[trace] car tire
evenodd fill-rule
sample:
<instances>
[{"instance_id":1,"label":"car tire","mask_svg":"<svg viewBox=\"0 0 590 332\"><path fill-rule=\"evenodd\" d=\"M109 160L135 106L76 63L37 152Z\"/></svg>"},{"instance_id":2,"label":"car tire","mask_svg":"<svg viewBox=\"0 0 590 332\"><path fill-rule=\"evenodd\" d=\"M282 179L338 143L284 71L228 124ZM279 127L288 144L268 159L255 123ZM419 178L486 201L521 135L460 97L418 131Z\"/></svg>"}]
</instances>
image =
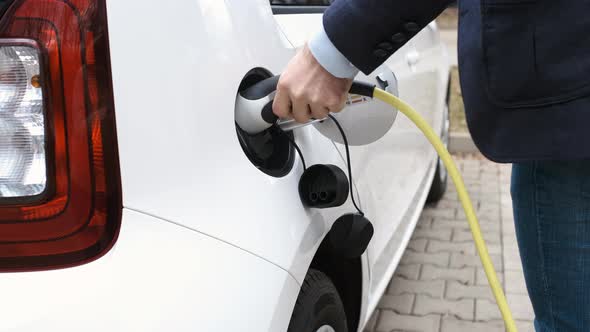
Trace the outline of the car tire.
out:
<instances>
[{"instance_id":1,"label":"car tire","mask_svg":"<svg viewBox=\"0 0 590 332\"><path fill-rule=\"evenodd\" d=\"M434 178L427 199L427 203L435 203L441 200L446 192L448 181L448 173L440 156L437 160L437 164ZM442 140L446 148L448 148L449 136L450 122L448 105L444 109L443 126L441 136L441 140Z\"/></svg>"},{"instance_id":2,"label":"car tire","mask_svg":"<svg viewBox=\"0 0 590 332\"><path fill-rule=\"evenodd\" d=\"M441 167L442 166L438 165L436 170L434 179L427 199L427 203L435 203L441 200L444 195L445 194L448 180L446 175L441 174Z\"/></svg>"},{"instance_id":3,"label":"car tire","mask_svg":"<svg viewBox=\"0 0 590 332\"><path fill-rule=\"evenodd\" d=\"M343 304L337 290L331 280L325 274L318 270L310 269L306 276L297 299L293 314L289 325L288 332L348 332L347 320Z\"/></svg>"}]
</instances>

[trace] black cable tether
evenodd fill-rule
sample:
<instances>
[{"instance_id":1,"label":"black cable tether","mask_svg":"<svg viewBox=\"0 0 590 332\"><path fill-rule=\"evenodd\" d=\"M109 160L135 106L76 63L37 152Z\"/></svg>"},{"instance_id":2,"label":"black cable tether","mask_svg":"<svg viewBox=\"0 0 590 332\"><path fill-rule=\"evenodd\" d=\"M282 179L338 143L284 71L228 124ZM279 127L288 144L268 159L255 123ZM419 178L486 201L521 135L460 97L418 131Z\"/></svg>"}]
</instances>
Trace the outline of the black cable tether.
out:
<instances>
[{"instance_id":1,"label":"black cable tether","mask_svg":"<svg viewBox=\"0 0 590 332\"><path fill-rule=\"evenodd\" d=\"M360 215L364 216L364 214L358 206L356 202L354 193L353 188L353 180L351 166L349 146L347 138L345 133L343 129L339 123L333 115L330 114L328 115L338 128L341 134L345 147L347 163L349 181L351 198L354 206L357 210Z\"/></svg>"},{"instance_id":2,"label":"black cable tether","mask_svg":"<svg viewBox=\"0 0 590 332\"><path fill-rule=\"evenodd\" d=\"M307 170L305 159L300 148L293 138L288 134L281 128L277 125L275 125L278 130L289 140L290 144L294 147L298 154L301 160L304 170Z\"/></svg>"}]
</instances>

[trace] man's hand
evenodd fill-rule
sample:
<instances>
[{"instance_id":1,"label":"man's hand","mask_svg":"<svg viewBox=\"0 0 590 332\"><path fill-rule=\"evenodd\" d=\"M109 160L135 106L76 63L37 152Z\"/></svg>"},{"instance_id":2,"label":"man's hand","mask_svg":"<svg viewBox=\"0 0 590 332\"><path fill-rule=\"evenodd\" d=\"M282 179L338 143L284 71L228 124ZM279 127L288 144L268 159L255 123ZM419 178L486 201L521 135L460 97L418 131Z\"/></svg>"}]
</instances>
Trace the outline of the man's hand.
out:
<instances>
[{"instance_id":1,"label":"man's hand","mask_svg":"<svg viewBox=\"0 0 590 332\"><path fill-rule=\"evenodd\" d=\"M326 118L330 112L339 112L344 108L348 92L352 84L352 80L335 77L323 68L317 61L306 45L290 62L285 70L281 75L273 105L273 112L281 118L293 118L300 123L308 122L310 118L319 119Z\"/></svg>"}]
</instances>

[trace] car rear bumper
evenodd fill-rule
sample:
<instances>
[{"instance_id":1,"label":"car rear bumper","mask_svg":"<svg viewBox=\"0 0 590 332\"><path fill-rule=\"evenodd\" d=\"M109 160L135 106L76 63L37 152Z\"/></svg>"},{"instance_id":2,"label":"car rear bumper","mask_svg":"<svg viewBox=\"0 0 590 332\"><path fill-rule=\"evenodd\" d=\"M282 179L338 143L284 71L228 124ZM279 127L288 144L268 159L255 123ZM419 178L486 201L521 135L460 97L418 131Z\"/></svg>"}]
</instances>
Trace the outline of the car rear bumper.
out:
<instances>
[{"instance_id":1,"label":"car rear bumper","mask_svg":"<svg viewBox=\"0 0 590 332\"><path fill-rule=\"evenodd\" d=\"M114 248L103 257L91 263L74 268L41 272L0 274L1 314L0 331L252 331L286 331L300 286L286 271L262 259L229 244L171 223L137 212L124 209L121 232Z\"/></svg>"}]
</instances>

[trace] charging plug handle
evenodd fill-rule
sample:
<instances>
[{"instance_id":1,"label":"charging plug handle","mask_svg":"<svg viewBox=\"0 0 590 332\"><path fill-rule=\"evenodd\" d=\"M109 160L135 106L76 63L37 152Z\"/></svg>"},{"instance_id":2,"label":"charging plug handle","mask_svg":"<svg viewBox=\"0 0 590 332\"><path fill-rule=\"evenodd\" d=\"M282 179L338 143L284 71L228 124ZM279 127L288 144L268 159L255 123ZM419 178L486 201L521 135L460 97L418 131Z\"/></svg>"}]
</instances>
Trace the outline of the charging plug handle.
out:
<instances>
[{"instance_id":1,"label":"charging plug handle","mask_svg":"<svg viewBox=\"0 0 590 332\"><path fill-rule=\"evenodd\" d=\"M278 83L280 79L280 75L279 75L263 80L256 84L241 92L240 94L245 100L252 101L257 101L262 99L268 97L276 91ZM354 81L349 92L350 93L373 98L375 86L367 83ZM272 104L273 106L274 95L262 108L260 115L263 120L270 125L274 124L278 121L278 117L273 113Z\"/></svg>"},{"instance_id":2,"label":"charging plug handle","mask_svg":"<svg viewBox=\"0 0 590 332\"><path fill-rule=\"evenodd\" d=\"M241 92L241 95L244 99L252 101L262 99L270 95L276 91L280 75L278 75L264 80L256 84ZM272 107L274 98L267 103L263 106L261 112L261 116L263 120L269 124L273 124L277 122L278 118L273 112Z\"/></svg>"}]
</instances>

